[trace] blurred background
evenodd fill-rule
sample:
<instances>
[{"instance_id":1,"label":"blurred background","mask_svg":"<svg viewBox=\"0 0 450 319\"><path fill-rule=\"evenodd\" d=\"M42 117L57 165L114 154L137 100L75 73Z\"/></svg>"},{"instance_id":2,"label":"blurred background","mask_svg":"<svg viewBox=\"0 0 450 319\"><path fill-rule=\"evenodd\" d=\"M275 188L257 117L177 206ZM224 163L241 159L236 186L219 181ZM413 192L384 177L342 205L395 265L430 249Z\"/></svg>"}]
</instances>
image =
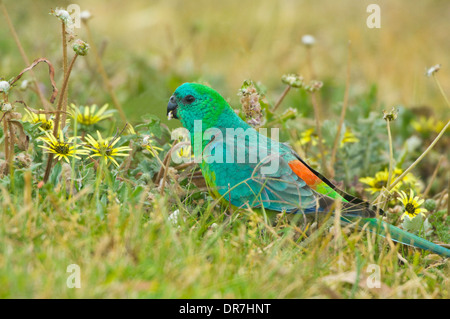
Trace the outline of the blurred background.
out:
<instances>
[{"instance_id":1,"label":"blurred background","mask_svg":"<svg viewBox=\"0 0 450 319\"><path fill-rule=\"evenodd\" d=\"M59 1L3 0L30 61L40 57L47 57L55 66L57 85L61 86L62 76L61 39L60 21L49 14L50 10L75 3L92 14L89 26L114 89L129 118L136 123L145 114L155 114L164 119L168 99L176 87L186 81L199 81L208 83L232 103L235 108L239 107L238 90L245 78L260 82L267 88L267 99L273 103L285 88L279 79L285 73L299 73L309 78L305 48L300 41L304 34L313 35L317 41L311 50L316 79L324 81L324 93L329 92L330 98L323 101L323 109L342 103L346 75L348 42L351 41L351 73L350 106L357 107L357 101L351 98L365 93L376 87L376 107L380 109L401 105L408 107L429 106L438 117L450 114L432 79L424 75L427 67L440 63L442 68L437 75L445 91L450 94L450 2L444 0L424 1L379 1L331 0L307 1L238 0L216 1L209 0L119 1ZM97 71L94 54L77 60L70 84L69 101L78 104L103 104L111 100ZM25 66L2 14L0 24L0 77L9 79L18 74ZM377 3L381 9L381 29L369 29L366 24L368 15L367 5ZM44 65L34 70L50 96L47 69ZM288 99L282 107L293 106L302 111L302 106ZM77 36L87 41L86 29L76 29ZM39 100L30 96L36 104L34 108L40 108ZM172 120L171 125L179 125Z\"/></svg>"}]
</instances>

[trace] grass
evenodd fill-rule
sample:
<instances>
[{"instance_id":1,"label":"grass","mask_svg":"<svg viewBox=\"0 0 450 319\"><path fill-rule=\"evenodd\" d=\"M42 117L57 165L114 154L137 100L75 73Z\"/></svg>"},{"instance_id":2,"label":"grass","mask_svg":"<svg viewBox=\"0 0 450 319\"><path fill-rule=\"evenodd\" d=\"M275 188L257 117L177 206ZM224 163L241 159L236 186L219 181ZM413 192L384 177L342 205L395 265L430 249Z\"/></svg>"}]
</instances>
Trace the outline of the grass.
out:
<instances>
[{"instance_id":1,"label":"grass","mask_svg":"<svg viewBox=\"0 0 450 319\"><path fill-rule=\"evenodd\" d=\"M166 218L171 206L166 197L156 198L151 214L137 208L132 199L125 205L111 204L108 208L108 217L104 220L97 218L95 205L83 195L71 202L49 193L41 205L2 214L0 234L2 239L1 248L2 254L0 275L1 297L46 298L255 298L350 298L448 298L448 264L437 263L435 258L411 254L405 264L399 264L396 249L389 251L383 243L377 248L360 239L367 236L363 233L342 234L340 245L329 231L303 249L295 239L299 235L291 228L272 228L245 211L229 220L217 219L218 227L210 227L204 232L196 217L181 213L179 217L187 220L175 226ZM75 263L81 267L81 289L67 289L66 282L68 277L67 266ZM381 265L382 287L369 289L366 283L371 273L366 270L370 264ZM249 225L256 227L262 231L252 233ZM8 207L8 197L2 207ZM374 237L368 239L375 246Z\"/></svg>"},{"instance_id":2,"label":"grass","mask_svg":"<svg viewBox=\"0 0 450 319\"><path fill-rule=\"evenodd\" d=\"M20 90L23 80L37 78L47 100L52 93L46 65L42 64L23 76L0 101L14 105L4 121L14 122L16 141L11 165L6 165L4 149L6 125L0 127L0 298L439 298L450 298L450 265L447 258L399 245L363 230L341 227L332 216L312 224L279 215L272 222L248 208L232 212L214 202L205 189L196 166L180 167L167 156L175 143L169 133L178 125L165 119L167 101L175 88L185 81L209 82L240 111L238 89L246 78L255 81L263 111L263 126L281 128L280 140L287 142L318 171L330 170L335 182L352 194L373 202L382 192L388 180L381 180L374 193L360 180L388 169L412 170L395 188L423 196L432 228L418 233L434 242L450 244L448 169L449 132L440 131L449 119L446 94L450 81L450 71L444 67L430 80L423 75L425 67L446 62L445 14L450 8L446 3L421 4L380 2L383 20L380 31L365 28L366 2L319 5L307 4L276 4L270 1L240 4L230 1L224 3L169 1L151 3L136 1L124 7L104 2L79 1L81 8L93 11L88 34L84 28L77 30L77 37L94 42L95 49L71 65L70 80L64 83L60 20L47 14L61 4L56 1L32 2L30 9L17 2L4 1L28 59L46 57L53 65L60 95L67 83L69 105L110 104L109 110L117 109L115 115L92 125L82 124L67 115L66 136L80 136L76 144L83 147L86 134L121 138L116 146L130 146L130 156L116 159L121 166L84 156L79 160L70 157L70 163L48 161L48 156L42 149L40 124L21 117L25 107L35 110L45 107L33 85ZM5 24L0 30L0 76L9 81L27 66ZM324 86L312 95L306 90L287 86L280 80L283 74L301 72L308 84L312 70ZM387 221L404 228L400 217L404 210L394 194L386 204ZM80 266L81 288L68 288L68 265ZM317 44L311 48L309 59L299 40L306 32L316 35ZM382 111L400 103L398 118L389 122L389 139ZM379 273L380 287L371 287L375 273ZM322 111L321 123L316 123L313 113ZM70 62L74 54L69 41L67 58ZM47 161L49 165L48 183L43 182ZM346 132L353 134L353 141L343 139ZM134 128L124 127L126 117ZM420 121L424 114L431 124ZM408 4L408 15L400 10ZM64 97L57 97L61 109ZM312 129L310 136L301 135Z\"/></svg>"}]
</instances>

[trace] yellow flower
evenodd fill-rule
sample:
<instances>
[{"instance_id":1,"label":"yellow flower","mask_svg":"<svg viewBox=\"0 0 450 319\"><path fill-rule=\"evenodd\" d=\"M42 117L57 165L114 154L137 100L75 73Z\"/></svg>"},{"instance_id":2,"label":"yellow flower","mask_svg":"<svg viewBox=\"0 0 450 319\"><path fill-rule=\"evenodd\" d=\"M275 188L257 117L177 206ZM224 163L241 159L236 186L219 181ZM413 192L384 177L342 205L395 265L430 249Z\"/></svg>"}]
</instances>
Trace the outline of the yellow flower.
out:
<instances>
[{"instance_id":1,"label":"yellow flower","mask_svg":"<svg viewBox=\"0 0 450 319\"><path fill-rule=\"evenodd\" d=\"M184 143L186 145L181 146L177 146L175 147L173 160L177 163L186 162L186 160L189 160L194 157L190 143L186 144L188 142L190 142L190 136L189 131L183 128L177 128L172 131L171 135L172 139L176 142Z\"/></svg>"},{"instance_id":2,"label":"yellow flower","mask_svg":"<svg viewBox=\"0 0 450 319\"><path fill-rule=\"evenodd\" d=\"M418 196L414 196L414 193L412 189L410 189L410 194L408 198L408 195L403 191L399 191L399 196L405 208L405 212L404 213L401 217L402 221L407 215L410 219L412 219L419 215L426 216L422 213L426 211L426 209L419 207L424 203L424 199L420 199Z\"/></svg>"},{"instance_id":3,"label":"yellow flower","mask_svg":"<svg viewBox=\"0 0 450 319\"><path fill-rule=\"evenodd\" d=\"M145 135L142 142L142 146L148 151L149 151L152 156L156 157L159 153L159 151L162 151L163 149L154 145L153 146L154 139L153 141L149 135Z\"/></svg>"},{"instance_id":4,"label":"yellow flower","mask_svg":"<svg viewBox=\"0 0 450 319\"><path fill-rule=\"evenodd\" d=\"M90 106L82 106L78 107L73 104L70 105L73 109L72 115L75 120L79 123L83 125L87 125L88 126L96 124L101 121L112 116L113 111L107 110L108 104L103 105L98 111L96 103Z\"/></svg>"},{"instance_id":5,"label":"yellow flower","mask_svg":"<svg viewBox=\"0 0 450 319\"><path fill-rule=\"evenodd\" d=\"M314 128L311 128L301 133L300 140L300 145L304 145L310 143L311 143L312 146L314 146L318 144L318 135L315 133Z\"/></svg>"},{"instance_id":6,"label":"yellow flower","mask_svg":"<svg viewBox=\"0 0 450 319\"><path fill-rule=\"evenodd\" d=\"M359 140L349 128L347 128L344 134L344 136L342 140L341 141L340 147L342 147L347 143L355 143L359 142Z\"/></svg>"},{"instance_id":7,"label":"yellow flower","mask_svg":"<svg viewBox=\"0 0 450 319\"><path fill-rule=\"evenodd\" d=\"M411 189L415 191L417 193L419 193L423 187L423 183L420 182L412 173L408 173L403 179L401 183L402 189ZM399 176L402 172L400 169L400 174L398 174Z\"/></svg>"},{"instance_id":8,"label":"yellow flower","mask_svg":"<svg viewBox=\"0 0 450 319\"><path fill-rule=\"evenodd\" d=\"M189 145L187 146L182 147L177 151L177 155L181 158L187 157L188 158L192 157L191 150L191 146Z\"/></svg>"},{"instance_id":9,"label":"yellow flower","mask_svg":"<svg viewBox=\"0 0 450 319\"><path fill-rule=\"evenodd\" d=\"M431 117L420 116L419 120L412 121L411 126L418 132L425 135L429 135L431 133L438 133L444 128L445 124L444 122Z\"/></svg>"},{"instance_id":10,"label":"yellow flower","mask_svg":"<svg viewBox=\"0 0 450 319\"><path fill-rule=\"evenodd\" d=\"M88 133L85 139L88 143L87 146L84 147L86 151L93 151L92 157L98 156L102 158L107 165L109 159L113 163L119 168L119 165L114 157L117 156L128 156L130 153L120 153L130 151L132 149L126 146L116 147L113 146L119 141L120 137L110 137L106 139L103 139L99 131L97 131L98 140L96 140L90 135Z\"/></svg>"},{"instance_id":11,"label":"yellow flower","mask_svg":"<svg viewBox=\"0 0 450 319\"><path fill-rule=\"evenodd\" d=\"M388 171L387 167L384 171L380 171L375 174L375 177L363 177L359 179L359 181L369 186L365 190L373 194L382 190L382 188L387 186L388 176ZM408 173L401 181L394 186L393 190L406 189L412 189L417 192L419 192L422 186L416 177L412 173ZM395 181L395 179L403 173L402 169L396 168L393 171L391 179L391 183Z\"/></svg>"},{"instance_id":12,"label":"yellow flower","mask_svg":"<svg viewBox=\"0 0 450 319\"><path fill-rule=\"evenodd\" d=\"M125 131L127 135L135 135L136 133L132 125L128 123L126 125L126 129Z\"/></svg>"},{"instance_id":13,"label":"yellow flower","mask_svg":"<svg viewBox=\"0 0 450 319\"><path fill-rule=\"evenodd\" d=\"M23 120L33 124L41 123L40 124L39 128L44 131L49 131L53 129L53 127L54 123L52 119L47 119L46 115L44 114L36 114L31 112L26 109L25 110L27 114L23 117Z\"/></svg>"},{"instance_id":14,"label":"yellow flower","mask_svg":"<svg viewBox=\"0 0 450 319\"><path fill-rule=\"evenodd\" d=\"M375 174L375 177L364 177L359 179L359 181L369 186L371 186L366 188L366 190L371 192L371 194L373 194L382 190L382 188L387 186L389 171L388 173L388 169L383 170L385 171L380 171ZM391 180L393 182L396 177L396 176L401 174L401 170L399 169L395 169L392 175ZM403 182L399 182L394 188L394 190L399 188Z\"/></svg>"},{"instance_id":15,"label":"yellow flower","mask_svg":"<svg viewBox=\"0 0 450 319\"><path fill-rule=\"evenodd\" d=\"M87 151L81 149L77 149L78 145L74 145L72 142L76 137L71 137L66 140L62 131L60 129L56 138L51 132L44 131L46 137L40 137L39 139L45 142L48 146L42 145L38 146L46 150L46 153L51 153L55 154L55 158L58 160L64 159L69 164L69 157L73 157L77 159L81 159L78 155L87 155Z\"/></svg>"}]
</instances>

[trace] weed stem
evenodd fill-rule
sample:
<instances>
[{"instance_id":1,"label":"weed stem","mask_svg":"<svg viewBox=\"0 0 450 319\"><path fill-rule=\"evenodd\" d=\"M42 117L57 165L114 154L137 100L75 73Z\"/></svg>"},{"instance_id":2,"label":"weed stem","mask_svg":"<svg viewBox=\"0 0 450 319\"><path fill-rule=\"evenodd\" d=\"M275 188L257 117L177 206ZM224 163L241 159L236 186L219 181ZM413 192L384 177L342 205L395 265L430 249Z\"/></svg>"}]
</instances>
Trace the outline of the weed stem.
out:
<instances>
[{"instance_id":1,"label":"weed stem","mask_svg":"<svg viewBox=\"0 0 450 319\"><path fill-rule=\"evenodd\" d=\"M113 103L118 111L121 118L124 123L128 122L124 111L116 95L113 87L109 79L103 64L101 58L94 41L87 21L83 21L86 28L88 39L96 60L99 73L102 77L104 84L110 95L112 99Z\"/></svg>"},{"instance_id":2,"label":"weed stem","mask_svg":"<svg viewBox=\"0 0 450 319\"><path fill-rule=\"evenodd\" d=\"M335 160L338 147L342 128L345 118L347 108L348 104L349 93L350 79L351 54L351 43L349 40L348 46L347 69L346 80L346 84L342 109L336 135L333 146L332 153L329 166L332 168L334 167Z\"/></svg>"},{"instance_id":3,"label":"weed stem","mask_svg":"<svg viewBox=\"0 0 450 319\"><path fill-rule=\"evenodd\" d=\"M4 15L7 24L13 37L24 62L26 65L30 65L29 59L28 58L25 52L12 22L10 18L7 10L5 5L2 0L0 0L0 6ZM46 99L45 99L41 90L40 89L34 72L31 69L30 73L33 80L33 83L35 87L35 90L37 93L42 105L43 105L44 109L48 111L50 109L49 104Z\"/></svg>"}]
</instances>

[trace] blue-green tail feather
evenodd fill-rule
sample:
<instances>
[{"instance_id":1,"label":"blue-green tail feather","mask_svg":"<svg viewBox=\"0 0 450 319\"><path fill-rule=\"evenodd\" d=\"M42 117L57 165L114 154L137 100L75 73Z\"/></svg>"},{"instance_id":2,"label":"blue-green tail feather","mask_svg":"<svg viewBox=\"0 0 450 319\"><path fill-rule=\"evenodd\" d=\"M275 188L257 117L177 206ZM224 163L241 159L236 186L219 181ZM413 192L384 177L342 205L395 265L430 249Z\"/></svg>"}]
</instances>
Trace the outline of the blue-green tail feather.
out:
<instances>
[{"instance_id":1,"label":"blue-green tail feather","mask_svg":"<svg viewBox=\"0 0 450 319\"><path fill-rule=\"evenodd\" d=\"M361 218L361 225L368 224L370 231L375 232L379 235L385 237L388 232L392 240L400 243L422 249L427 250L446 257L450 257L450 249L440 246L418 236L396 227L376 218ZM340 218L343 222L348 223L355 221L355 218L351 217L344 216Z\"/></svg>"}]
</instances>

